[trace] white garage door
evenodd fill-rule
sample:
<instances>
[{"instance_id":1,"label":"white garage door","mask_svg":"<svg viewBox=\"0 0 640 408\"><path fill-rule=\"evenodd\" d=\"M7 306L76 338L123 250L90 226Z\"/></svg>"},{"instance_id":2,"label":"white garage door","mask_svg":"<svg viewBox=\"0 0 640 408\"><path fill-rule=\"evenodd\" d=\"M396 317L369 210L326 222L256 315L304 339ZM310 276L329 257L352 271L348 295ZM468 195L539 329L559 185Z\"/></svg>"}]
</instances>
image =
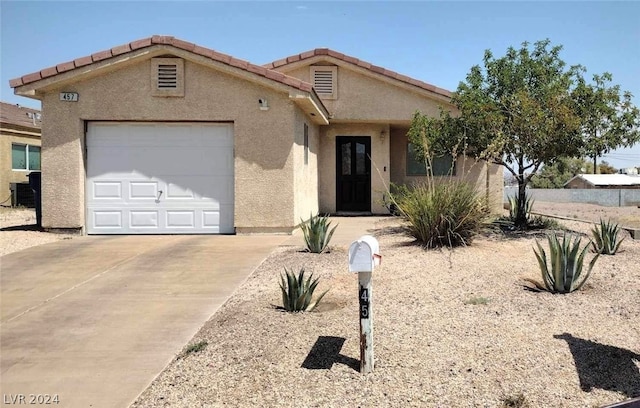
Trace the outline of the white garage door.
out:
<instances>
[{"instance_id":1,"label":"white garage door","mask_svg":"<svg viewBox=\"0 0 640 408\"><path fill-rule=\"evenodd\" d=\"M114 123L96 122L89 124L87 135L87 181L86 185L87 221L87 233L92 234L177 234L200 233L233 233L234 173L232 125L226 124L176 123Z\"/></svg>"}]
</instances>

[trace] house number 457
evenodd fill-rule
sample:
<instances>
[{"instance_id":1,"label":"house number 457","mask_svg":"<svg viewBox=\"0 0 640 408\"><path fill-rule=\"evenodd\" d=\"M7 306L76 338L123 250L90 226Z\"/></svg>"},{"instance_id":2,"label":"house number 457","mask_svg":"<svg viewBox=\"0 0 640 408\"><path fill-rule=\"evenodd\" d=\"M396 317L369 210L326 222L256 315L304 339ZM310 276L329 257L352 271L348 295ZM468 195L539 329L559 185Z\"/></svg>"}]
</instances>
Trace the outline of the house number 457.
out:
<instances>
[{"instance_id":1,"label":"house number 457","mask_svg":"<svg viewBox=\"0 0 640 408\"><path fill-rule=\"evenodd\" d=\"M61 92L59 95L61 101L72 102L77 102L78 100L78 93L74 92Z\"/></svg>"}]
</instances>

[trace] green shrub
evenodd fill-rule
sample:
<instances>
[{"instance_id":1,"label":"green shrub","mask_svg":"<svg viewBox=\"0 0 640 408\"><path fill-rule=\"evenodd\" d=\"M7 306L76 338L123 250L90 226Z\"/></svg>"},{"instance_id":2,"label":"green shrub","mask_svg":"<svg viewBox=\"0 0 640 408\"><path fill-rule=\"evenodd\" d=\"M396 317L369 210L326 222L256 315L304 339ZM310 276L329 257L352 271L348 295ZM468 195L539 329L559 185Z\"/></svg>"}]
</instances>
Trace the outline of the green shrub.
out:
<instances>
[{"instance_id":1,"label":"green shrub","mask_svg":"<svg viewBox=\"0 0 640 408\"><path fill-rule=\"evenodd\" d=\"M313 279L313 273L305 280L305 271L302 267L297 276L293 271L285 268L286 279L281 273L280 278L280 287L282 292L283 306L285 310L290 312L309 311L314 310L328 291L323 292L315 301L312 300L313 294L319 282L319 278Z\"/></svg>"},{"instance_id":2,"label":"green shrub","mask_svg":"<svg viewBox=\"0 0 640 408\"><path fill-rule=\"evenodd\" d=\"M584 248L580 248L581 239L577 236L573 240L571 235L564 235L560 243L556 234L547 236L549 247L549 263L547 263L547 256L545 251L538 241L536 241L539 252L534 249L534 252L538 261L542 276L543 284L531 280L539 289L549 291L553 293L569 293L576 290L579 290L588 278L597 259L600 254L596 254L589 264L587 270L583 271L584 256L588 248L588 244Z\"/></svg>"},{"instance_id":3,"label":"green shrub","mask_svg":"<svg viewBox=\"0 0 640 408\"><path fill-rule=\"evenodd\" d=\"M312 215L307 224L302 220L301 226L304 236L305 244L307 250L313 253L321 253L327 250L329 244L337 225L330 229L331 223L328 216Z\"/></svg>"},{"instance_id":4,"label":"green shrub","mask_svg":"<svg viewBox=\"0 0 640 408\"><path fill-rule=\"evenodd\" d=\"M396 193L395 200L402 216L408 220L410 233L427 248L432 248L445 246L451 247L469 244L476 233L480 231L489 214L488 208L483 197L467 183L452 180L437 184L420 184L413 187L401 189Z\"/></svg>"},{"instance_id":5,"label":"green shrub","mask_svg":"<svg viewBox=\"0 0 640 408\"><path fill-rule=\"evenodd\" d=\"M519 394L509 396L505 396L502 400L502 404L499 408L529 408L530 406L524 394L518 393Z\"/></svg>"},{"instance_id":6,"label":"green shrub","mask_svg":"<svg viewBox=\"0 0 640 408\"><path fill-rule=\"evenodd\" d=\"M464 302L464 304L469 305L487 305L490 301L490 299L483 297L472 297Z\"/></svg>"},{"instance_id":7,"label":"green shrub","mask_svg":"<svg viewBox=\"0 0 640 408\"><path fill-rule=\"evenodd\" d=\"M204 340L196 343L190 344L192 345L187 346L183 352L178 358L184 358L191 354L198 353L203 350L205 349L208 344L208 342Z\"/></svg>"},{"instance_id":8,"label":"green shrub","mask_svg":"<svg viewBox=\"0 0 640 408\"><path fill-rule=\"evenodd\" d=\"M618 239L618 235L620 231L620 226L610 221L606 222L600 218L600 223L599 228L595 228L591 229L593 237L592 246L594 252L605 255L615 255L624 239Z\"/></svg>"},{"instance_id":9,"label":"green shrub","mask_svg":"<svg viewBox=\"0 0 640 408\"><path fill-rule=\"evenodd\" d=\"M523 213L524 220L525 218L528 224L531 220L531 212L533 205L535 201L530 195L525 193L524 207L520 208L519 205L519 193L515 193L517 195L508 197L509 203L509 219L514 222L518 219L519 213Z\"/></svg>"}]
</instances>

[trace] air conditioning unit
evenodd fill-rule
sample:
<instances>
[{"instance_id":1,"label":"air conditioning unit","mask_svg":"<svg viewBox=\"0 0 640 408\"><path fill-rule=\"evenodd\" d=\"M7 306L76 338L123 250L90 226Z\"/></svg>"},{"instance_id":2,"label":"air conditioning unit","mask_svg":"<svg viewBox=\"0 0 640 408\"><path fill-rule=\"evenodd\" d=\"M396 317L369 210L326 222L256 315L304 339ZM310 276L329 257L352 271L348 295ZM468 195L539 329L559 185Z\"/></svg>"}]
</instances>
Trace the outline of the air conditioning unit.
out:
<instances>
[{"instance_id":1,"label":"air conditioning unit","mask_svg":"<svg viewBox=\"0 0 640 408\"><path fill-rule=\"evenodd\" d=\"M28 183L10 183L10 188L12 195L12 207L22 206L30 208L35 208L35 200L33 191Z\"/></svg>"}]
</instances>

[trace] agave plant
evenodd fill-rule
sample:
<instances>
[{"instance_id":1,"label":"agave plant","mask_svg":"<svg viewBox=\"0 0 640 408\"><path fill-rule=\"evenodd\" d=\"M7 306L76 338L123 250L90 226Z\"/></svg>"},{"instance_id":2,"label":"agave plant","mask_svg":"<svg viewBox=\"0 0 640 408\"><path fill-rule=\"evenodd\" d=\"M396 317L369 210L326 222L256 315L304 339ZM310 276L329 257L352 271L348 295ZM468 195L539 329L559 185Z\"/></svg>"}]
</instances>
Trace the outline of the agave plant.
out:
<instances>
[{"instance_id":1,"label":"agave plant","mask_svg":"<svg viewBox=\"0 0 640 408\"><path fill-rule=\"evenodd\" d=\"M285 310L290 312L311 311L315 309L328 290L319 295L314 301L312 300L313 294L319 282L319 278L313 279L313 273L305 279L305 272L304 268L300 268L297 277L293 270L288 270L285 266L285 271L286 279L281 273L280 278L280 287L282 292L283 306Z\"/></svg>"},{"instance_id":2,"label":"agave plant","mask_svg":"<svg viewBox=\"0 0 640 408\"><path fill-rule=\"evenodd\" d=\"M541 270L543 281L543 286L537 282L531 281L540 289L545 290L555 293L569 293L580 289L588 278L597 259L600 254L596 254L589 264L586 270L583 270L584 257L588 247L580 248L581 240L578 236L574 239L570 236L564 235L560 243L556 234L547 236L549 247L549 265L547 262L547 254L542 246L537 240L536 242L539 252L534 249L535 254Z\"/></svg>"},{"instance_id":3,"label":"agave plant","mask_svg":"<svg viewBox=\"0 0 640 408\"><path fill-rule=\"evenodd\" d=\"M599 254L610 255L615 255L624 239L625 238L618 240L618 235L620 231L620 226L610 221L606 222L600 218L600 223L599 228L595 228L591 229L593 237L592 246L593 251Z\"/></svg>"},{"instance_id":4,"label":"agave plant","mask_svg":"<svg viewBox=\"0 0 640 408\"><path fill-rule=\"evenodd\" d=\"M330 229L331 223L328 216L311 215L307 224L302 220L301 226L304 236L305 244L307 250L313 253L322 253L327 249L330 241L337 226L337 225Z\"/></svg>"},{"instance_id":5,"label":"agave plant","mask_svg":"<svg viewBox=\"0 0 640 408\"><path fill-rule=\"evenodd\" d=\"M525 193L524 209L519 207L519 195L511 196L508 197L509 203L509 219L514 222L518 219L518 215L519 211L524 211L524 216L528 224L530 221L531 211L535 201L530 195Z\"/></svg>"}]
</instances>

